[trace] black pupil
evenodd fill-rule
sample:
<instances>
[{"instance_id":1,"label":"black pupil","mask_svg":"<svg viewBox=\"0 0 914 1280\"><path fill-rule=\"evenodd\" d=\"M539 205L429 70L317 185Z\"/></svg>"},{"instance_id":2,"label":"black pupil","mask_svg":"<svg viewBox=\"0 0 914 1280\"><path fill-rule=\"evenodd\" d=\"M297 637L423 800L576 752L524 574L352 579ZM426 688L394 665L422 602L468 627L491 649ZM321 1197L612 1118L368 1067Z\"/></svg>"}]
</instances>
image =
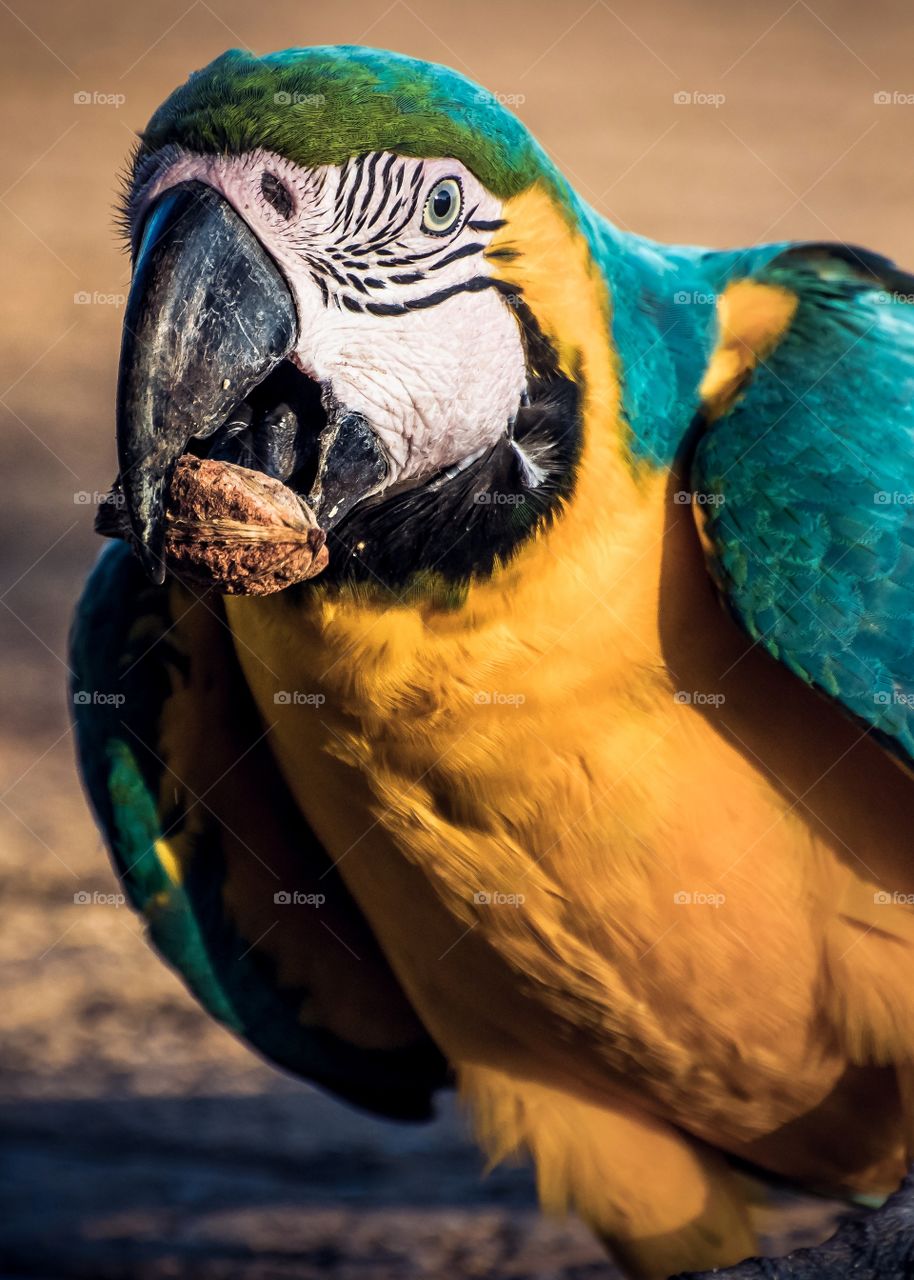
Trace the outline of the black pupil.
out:
<instances>
[{"instance_id":1,"label":"black pupil","mask_svg":"<svg viewBox=\"0 0 914 1280\"><path fill-rule=\"evenodd\" d=\"M446 189L439 189L433 196L432 206L435 217L440 220L444 219L450 211L452 204L452 195L450 191Z\"/></svg>"},{"instance_id":2,"label":"black pupil","mask_svg":"<svg viewBox=\"0 0 914 1280\"><path fill-rule=\"evenodd\" d=\"M294 208L292 198L286 186L273 173L265 172L261 179L261 188L263 196L282 217L288 220L291 216Z\"/></svg>"}]
</instances>

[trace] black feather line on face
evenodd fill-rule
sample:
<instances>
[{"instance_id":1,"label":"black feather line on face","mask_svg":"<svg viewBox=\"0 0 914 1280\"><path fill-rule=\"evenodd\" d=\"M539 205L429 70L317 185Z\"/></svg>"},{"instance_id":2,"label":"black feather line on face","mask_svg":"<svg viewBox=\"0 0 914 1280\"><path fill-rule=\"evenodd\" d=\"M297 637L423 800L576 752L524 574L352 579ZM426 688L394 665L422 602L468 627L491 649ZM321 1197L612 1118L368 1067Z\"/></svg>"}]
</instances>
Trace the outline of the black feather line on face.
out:
<instances>
[{"instance_id":1,"label":"black feather line on face","mask_svg":"<svg viewBox=\"0 0 914 1280\"><path fill-rule=\"evenodd\" d=\"M430 265L429 270L438 270L447 266L458 260L468 256L481 254L486 246L479 242L470 242L452 251Z\"/></svg>"},{"instance_id":2,"label":"black feather line on face","mask_svg":"<svg viewBox=\"0 0 914 1280\"><path fill-rule=\"evenodd\" d=\"M318 286L321 292L323 306L326 308L329 305L330 297L328 288L323 278L318 274L312 270L310 274L312 279Z\"/></svg>"},{"instance_id":3,"label":"black feather line on face","mask_svg":"<svg viewBox=\"0 0 914 1280\"><path fill-rule=\"evenodd\" d=\"M365 310L374 315L383 316L403 315L413 311L431 308L458 294L468 292L478 292L491 288L498 288L498 282L487 276L479 276L455 284L435 292L400 303L383 303L369 302L365 304Z\"/></svg>"},{"instance_id":4,"label":"black feather line on face","mask_svg":"<svg viewBox=\"0 0 914 1280\"><path fill-rule=\"evenodd\" d=\"M352 232L353 237L361 232L370 211L371 200L375 189L376 170L382 154L377 152L372 155L368 165L368 176L361 202L361 211Z\"/></svg>"}]
</instances>

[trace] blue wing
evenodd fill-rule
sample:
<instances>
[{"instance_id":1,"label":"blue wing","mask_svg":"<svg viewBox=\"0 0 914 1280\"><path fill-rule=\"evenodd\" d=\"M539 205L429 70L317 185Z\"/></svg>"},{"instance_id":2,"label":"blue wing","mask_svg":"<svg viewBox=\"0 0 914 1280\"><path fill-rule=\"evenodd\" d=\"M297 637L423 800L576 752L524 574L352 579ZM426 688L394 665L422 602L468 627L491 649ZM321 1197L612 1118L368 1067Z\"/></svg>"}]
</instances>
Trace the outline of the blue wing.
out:
<instances>
[{"instance_id":1,"label":"blue wing","mask_svg":"<svg viewBox=\"0 0 914 1280\"><path fill-rule=\"evenodd\" d=\"M801 679L825 693L877 733L899 759L911 766L914 754L914 279L876 255L839 246L805 245L781 252L735 289L743 293L721 297L721 342L709 369L691 477L707 563L724 601L750 636Z\"/></svg>"},{"instance_id":2,"label":"blue wing","mask_svg":"<svg viewBox=\"0 0 914 1280\"><path fill-rule=\"evenodd\" d=\"M71 641L74 714L80 767L95 813L131 903L144 916L152 942L210 1012L267 1057L367 1108L396 1118L423 1118L430 1113L431 1094L446 1081L446 1065L411 1008L353 900L285 789L266 742L267 734L242 679L217 602L199 603L177 586L153 588L124 544L114 544L102 554L78 605Z\"/></svg>"}]
</instances>

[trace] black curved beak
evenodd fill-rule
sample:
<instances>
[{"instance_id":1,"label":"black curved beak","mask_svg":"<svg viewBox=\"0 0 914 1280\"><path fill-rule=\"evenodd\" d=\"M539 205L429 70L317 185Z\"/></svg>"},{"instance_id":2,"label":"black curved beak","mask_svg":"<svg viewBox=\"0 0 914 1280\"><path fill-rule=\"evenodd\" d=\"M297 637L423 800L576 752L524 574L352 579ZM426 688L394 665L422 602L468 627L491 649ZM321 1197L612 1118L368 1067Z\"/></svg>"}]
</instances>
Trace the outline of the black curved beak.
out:
<instances>
[{"instance_id":1,"label":"black curved beak","mask_svg":"<svg viewBox=\"0 0 914 1280\"><path fill-rule=\"evenodd\" d=\"M298 330L295 304L285 280L252 231L217 192L201 182L188 182L167 190L155 203L147 216L137 256L125 316L118 383L117 444L121 483L140 556L153 581L163 582L164 499L176 462L192 437L207 437L217 430L235 406L294 348Z\"/></svg>"}]
</instances>

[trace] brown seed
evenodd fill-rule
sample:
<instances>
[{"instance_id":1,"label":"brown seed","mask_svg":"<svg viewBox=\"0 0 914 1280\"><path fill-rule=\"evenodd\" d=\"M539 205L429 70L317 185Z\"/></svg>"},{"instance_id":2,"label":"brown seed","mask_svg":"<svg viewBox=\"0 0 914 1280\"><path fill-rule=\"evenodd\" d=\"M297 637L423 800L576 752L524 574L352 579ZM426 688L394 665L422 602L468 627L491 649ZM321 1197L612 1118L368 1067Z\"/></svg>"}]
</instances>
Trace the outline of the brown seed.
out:
<instances>
[{"instance_id":1,"label":"brown seed","mask_svg":"<svg viewBox=\"0 0 914 1280\"><path fill-rule=\"evenodd\" d=\"M307 504L281 481L238 465L184 454L178 461L166 503L165 561L169 570L181 579L231 595L268 595L316 575L324 569L329 561L325 535ZM95 529L103 535L134 540L117 481L108 502L100 506Z\"/></svg>"}]
</instances>

